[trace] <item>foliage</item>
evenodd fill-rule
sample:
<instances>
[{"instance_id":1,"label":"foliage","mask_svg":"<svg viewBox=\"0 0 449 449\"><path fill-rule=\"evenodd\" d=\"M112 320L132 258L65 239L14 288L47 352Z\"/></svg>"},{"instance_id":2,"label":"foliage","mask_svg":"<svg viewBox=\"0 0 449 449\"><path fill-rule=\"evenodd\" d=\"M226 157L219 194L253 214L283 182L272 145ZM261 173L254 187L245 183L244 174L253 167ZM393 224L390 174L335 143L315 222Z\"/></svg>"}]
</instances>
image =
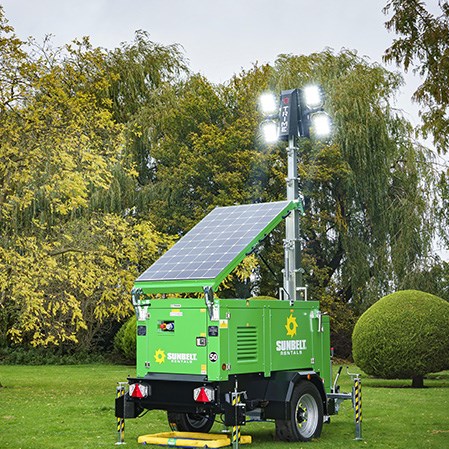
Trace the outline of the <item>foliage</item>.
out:
<instances>
[{"instance_id":1,"label":"foliage","mask_svg":"<svg viewBox=\"0 0 449 449\"><path fill-rule=\"evenodd\" d=\"M333 118L335 131L331 142L303 141L300 146L300 179L305 205L305 214L301 222L304 251L303 263L306 270L305 277L311 288L311 297L322 298L328 292L363 309L396 285L402 285L406 274L416 268L429 247L432 230L428 225L427 195L420 181L432 182L428 169L425 150L414 142L411 126L388 105L402 81L400 77L347 51L335 55L329 51L308 56L281 55L275 63L278 89L317 82L322 85L327 97L325 106ZM281 173L286 172L279 163Z\"/></svg>"},{"instance_id":2,"label":"foliage","mask_svg":"<svg viewBox=\"0 0 449 449\"><path fill-rule=\"evenodd\" d=\"M278 90L320 81L328 95L326 107L335 119L335 133L330 143L304 139L300 143L300 177L306 212L301 222L304 274L312 299L323 299L326 309L337 314L338 346L347 352L349 330L357 313L393 288L406 286L411 273L418 272L431 242L434 218L427 209L425 185L432 186L432 173L428 170L426 150L414 143L412 126L388 106L402 81L400 77L346 50L336 54L329 50L308 56L280 55L274 65L255 66L216 86L200 75L190 73L180 46L164 46L151 42L147 33L138 31L133 41L111 51L92 47L87 37L55 50L47 39L42 45L19 41L0 10L0 215L0 343L89 348L109 345L116 327L132 312L127 296L137 274L147 268L160 254L216 206L281 200L285 197L286 154L284 144L268 147L260 140L257 97L269 88ZM280 226L222 285L217 296L246 297L257 294L276 296L281 281L283 230ZM268 260L274 275L259 260L257 254Z\"/></svg>"},{"instance_id":3,"label":"foliage","mask_svg":"<svg viewBox=\"0 0 449 449\"><path fill-rule=\"evenodd\" d=\"M0 8L0 57L2 61L0 81L0 112L2 124L0 138L0 327L1 341L36 346L57 345L67 349L75 345L87 351L112 331L114 322L130 315L131 304L127 299L135 276L150 264L171 244L172 240L156 231L152 224L133 215L131 200L120 189L120 183L136 191L136 172L123 150L123 126L115 121L110 97L111 73L107 68L104 50L92 48L87 38L60 49L52 49L47 40L41 48L33 43L28 45L16 38Z\"/></svg>"},{"instance_id":4,"label":"foliage","mask_svg":"<svg viewBox=\"0 0 449 449\"><path fill-rule=\"evenodd\" d=\"M424 291L439 297L449 302L449 263L437 258L433 258L429 264L424 265L421 269L416 272L411 273L407 277L407 285L411 289Z\"/></svg>"},{"instance_id":5,"label":"foliage","mask_svg":"<svg viewBox=\"0 0 449 449\"><path fill-rule=\"evenodd\" d=\"M387 62L393 62L404 67L406 71L411 69L421 77L423 81L413 95L413 99L419 103L422 125L419 129L425 137L432 137L436 150L441 154L447 154L449 146L449 94L446 87L449 81L449 5L447 1L440 0L433 5L428 5L420 0L389 0L383 12L391 15L386 24L387 28L395 32L398 36L386 51L384 58ZM449 242L449 219L448 215L449 191L447 157L443 157L439 166L440 176L435 193L435 206L440 234L439 238L448 246ZM438 12L431 14L431 9Z\"/></svg>"},{"instance_id":6,"label":"foliage","mask_svg":"<svg viewBox=\"0 0 449 449\"><path fill-rule=\"evenodd\" d=\"M103 74L86 79L87 75L77 68L78 58L84 58L95 64L99 56L97 51L68 49L67 58L58 65L46 62L43 55L34 60L19 53L15 56L21 69L19 75L4 72L5 78L17 75L21 78L20 101L5 100L2 105L2 130L0 134L1 155L0 178L2 182L2 194L0 198L2 235L9 235L41 226L45 229L66 220L79 210L88 206L90 192L95 189L107 189L111 180L110 165L115 163L120 153L120 127L113 122L106 100L96 96L107 87ZM2 85L2 91L8 87ZM82 88L86 83L88 88Z\"/></svg>"},{"instance_id":7,"label":"foliage","mask_svg":"<svg viewBox=\"0 0 449 449\"><path fill-rule=\"evenodd\" d=\"M393 293L381 299L367 310L357 321L353 334L353 353L354 361L368 374L388 379L395 378L413 378L413 386L422 386L422 376L449 368L449 304L440 298L427 293L414 290L407 290Z\"/></svg>"},{"instance_id":8,"label":"foliage","mask_svg":"<svg viewBox=\"0 0 449 449\"><path fill-rule=\"evenodd\" d=\"M198 75L194 75L178 86L174 86L171 92L167 92L166 96L176 98L176 108L168 102L168 110L162 109L161 119L156 126L160 131L155 137L157 144L151 155L154 159L156 170L154 181L147 189L152 204L151 217L158 228L171 234L181 234L185 232L214 207L259 201L266 196L262 182L266 178L264 157L261 146L257 145L255 131L257 127L257 110L256 106L257 90L241 87L245 92L235 91L236 79L227 86L214 86L203 77ZM247 76L264 79L264 70L255 69ZM253 107L253 112L246 114L246 109ZM239 83L251 81L245 79Z\"/></svg>"},{"instance_id":9,"label":"foliage","mask_svg":"<svg viewBox=\"0 0 449 449\"><path fill-rule=\"evenodd\" d=\"M357 315L352 305L345 302L340 298L335 298L331 293L322 295L319 299L321 311L328 314L330 318L330 335L331 347L333 347L335 356L345 360L350 360L352 357L352 333L357 319Z\"/></svg>"},{"instance_id":10,"label":"foliage","mask_svg":"<svg viewBox=\"0 0 449 449\"><path fill-rule=\"evenodd\" d=\"M399 36L385 53L385 60L402 64L407 71L411 68L423 78L423 82L414 93L414 99L419 102L422 107L421 115L423 120L422 130L425 136L432 132L435 145L439 151L446 152L449 144L449 118L448 114L449 102L449 94L446 87L449 82L449 2L440 0L438 2L439 15L435 16L426 9L426 2L419 0L389 0L383 12L392 14L386 24L387 28L396 32Z\"/></svg>"},{"instance_id":11,"label":"foliage","mask_svg":"<svg viewBox=\"0 0 449 449\"><path fill-rule=\"evenodd\" d=\"M35 237L18 238L13 245L2 249L0 277L4 299L3 332L7 331L12 342L36 345L58 345L71 342L80 344L87 349L99 332L104 331L101 326L110 319L120 320L129 315L132 309L130 301L126 299L139 272L156 260L161 249L169 242L147 222L138 223L132 218L125 219L114 215L103 215L86 220L77 220L61 228L57 238L40 241Z\"/></svg>"},{"instance_id":12,"label":"foliage","mask_svg":"<svg viewBox=\"0 0 449 449\"><path fill-rule=\"evenodd\" d=\"M254 254L252 254L244 258L242 262L222 281L217 290L217 297L228 298L246 298L251 297L254 284L252 279L258 264L257 259Z\"/></svg>"},{"instance_id":13,"label":"foliage","mask_svg":"<svg viewBox=\"0 0 449 449\"><path fill-rule=\"evenodd\" d=\"M114 338L114 348L128 360L135 362L136 358L136 316L132 315L122 326Z\"/></svg>"},{"instance_id":14,"label":"foliage","mask_svg":"<svg viewBox=\"0 0 449 449\"><path fill-rule=\"evenodd\" d=\"M155 126L162 107L171 99L164 91L179 78L186 77L189 73L184 56L179 45L164 46L151 41L147 32L140 30L135 33L135 40L131 43L123 43L117 48L108 53L104 61L105 69L109 74L109 81L108 96L111 101L113 116L116 122L125 125L126 149L126 154L134 164L138 174L138 183L143 186L153 178L155 166L152 162L151 152L154 142ZM175 108L175 101L170 104Z\"/></svg>"}]
</instances>

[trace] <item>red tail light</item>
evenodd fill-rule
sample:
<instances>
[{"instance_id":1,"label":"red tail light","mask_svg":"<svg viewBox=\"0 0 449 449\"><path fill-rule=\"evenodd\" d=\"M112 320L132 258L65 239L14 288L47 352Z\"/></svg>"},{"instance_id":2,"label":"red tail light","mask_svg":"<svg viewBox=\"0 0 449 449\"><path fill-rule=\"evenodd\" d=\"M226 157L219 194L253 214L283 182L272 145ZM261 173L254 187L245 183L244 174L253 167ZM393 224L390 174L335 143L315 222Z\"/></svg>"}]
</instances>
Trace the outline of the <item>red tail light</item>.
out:
<instances>
[{"instance_id":1,"label":"red tail light","mask_svg":"<svg viewBox=\"0 0 449 449\"><path fill-rule=\"evenodd\" d=\"M143 398L148 396L148 388L146 385L138 384L131 384L129 387L129 394L131 397L138 398Z\"/></svg>"},{"instance_id":2,"label":"red tail light","mask_svg":"<svg viewBox=\"0 0 449 449\"><path fill-rule=\"evenodd\" d=\"M196 402L200 402L207 403L212 402L214 399L214 391L212 388L208 387L199 387L195 389L194 388L193 395L194 399Z\"/></svg>"}]
</instances>

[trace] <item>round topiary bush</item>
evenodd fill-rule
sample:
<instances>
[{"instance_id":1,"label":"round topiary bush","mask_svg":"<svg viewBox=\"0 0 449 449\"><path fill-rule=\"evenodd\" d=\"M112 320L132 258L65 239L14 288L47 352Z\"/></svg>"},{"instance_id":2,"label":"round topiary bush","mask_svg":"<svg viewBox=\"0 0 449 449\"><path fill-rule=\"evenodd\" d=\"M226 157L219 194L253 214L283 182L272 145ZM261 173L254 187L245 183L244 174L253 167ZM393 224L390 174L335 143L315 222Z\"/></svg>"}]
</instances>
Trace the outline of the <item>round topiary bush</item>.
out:
<instances>
[{"instance_id":1,"label":"round topiary bush","mask_svg":"<svg viewBox=\"0 0 449 449\"><path fill-rule=\"evenodd\" d=\"M120 353L125 356L126 359L133 362L136 360L136 317L134 314L129 320L125 322L117 333L114 339L114 348Z\"/></svg>"},{"instance_id":2,"label":"round topiary bush","mask_svg":"<svg viewBox=\"0 0 449 449\"><path fill-rule=\"evenodd\" d=\"M360 317L355 326L352 337L353 349L353 357L356 364L369 375L388 379L395 378L412 378L412 387L422 387L425 374L436 372L449 368L449 303L441 298L424 292L413 290L406 290L397 292L384 297L377 302Z\"/></svg>"}]
</instances>

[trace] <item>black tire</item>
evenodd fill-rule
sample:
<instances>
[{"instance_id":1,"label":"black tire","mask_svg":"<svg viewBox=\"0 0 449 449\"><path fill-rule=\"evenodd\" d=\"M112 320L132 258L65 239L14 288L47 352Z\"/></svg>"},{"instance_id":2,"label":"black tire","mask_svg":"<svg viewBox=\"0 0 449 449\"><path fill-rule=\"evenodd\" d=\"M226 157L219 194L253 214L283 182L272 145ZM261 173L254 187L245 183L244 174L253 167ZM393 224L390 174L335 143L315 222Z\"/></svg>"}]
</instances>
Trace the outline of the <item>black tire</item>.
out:
<instances>
[{"instance_id":1,"label":"black tire","mask_svg":"<svg viewBox=\"0 0 449 449\"><path fill-rule=\"evenodd\" d=\"M167 416L170 427L173 431L189 432L193 432L208 433L211 429L214 423L215 415L198 414L190 413L183 413L167 412Z\"/></svg>"},{"instance_id":2,"label":"black tire","mask_svg":"<svg viewBox=\"0 0 449 449\"><path fill-rule=\"evenodd\" d=\"M323 423L323 404L321 396L318 390L312 382L308 381L301 381L295 387L292 395L291 404L291 414L290 419L284 420L276 420L276 438L283 441L295 442L299 441L306 442L319 437L321 434Z\"/></svg>"}]
</instances>

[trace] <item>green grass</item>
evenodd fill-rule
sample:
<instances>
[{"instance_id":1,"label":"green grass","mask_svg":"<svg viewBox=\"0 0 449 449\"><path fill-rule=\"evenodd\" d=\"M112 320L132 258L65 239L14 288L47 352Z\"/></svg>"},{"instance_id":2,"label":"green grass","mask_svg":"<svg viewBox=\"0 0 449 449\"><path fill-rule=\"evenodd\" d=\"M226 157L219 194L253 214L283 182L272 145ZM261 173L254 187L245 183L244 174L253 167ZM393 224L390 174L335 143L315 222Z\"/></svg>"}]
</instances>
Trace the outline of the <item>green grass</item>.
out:
<instances>
[{"instance_id":1,"label":"green grass","mask_svg":"<svg viewBox=\"0 0 449 449\"><path fill-rule=\"evenodd\" d=\"M115 381L126 380L127 374L133 374L133 367L106 365L85 365L81 366L0 366L0 382L3 386L0 390L0 449L75 449L113 447L116 440L114 411ZM363 378L363 441L354 441L353 411L348 401L343 404L339 415L332 417L332 423L325 425L320 439L306 444L277 442L273 441L274 425L267 423L262 424L250 423L244 429L244 433L253 435L253 449L373 448L440 449L449 448L449 372L445 372L426 380L426 389L418 390L398 387L408 386L411 381L388 381ZM126 422L126 448L142 447L136 441L139 435L169 430L164 412L150 412L144 417ZM349 378L342 374L341 384L343 391L349 391L351 384ZM220 430L218 423L215 430Z\"/></svg>"}]
</instances>

